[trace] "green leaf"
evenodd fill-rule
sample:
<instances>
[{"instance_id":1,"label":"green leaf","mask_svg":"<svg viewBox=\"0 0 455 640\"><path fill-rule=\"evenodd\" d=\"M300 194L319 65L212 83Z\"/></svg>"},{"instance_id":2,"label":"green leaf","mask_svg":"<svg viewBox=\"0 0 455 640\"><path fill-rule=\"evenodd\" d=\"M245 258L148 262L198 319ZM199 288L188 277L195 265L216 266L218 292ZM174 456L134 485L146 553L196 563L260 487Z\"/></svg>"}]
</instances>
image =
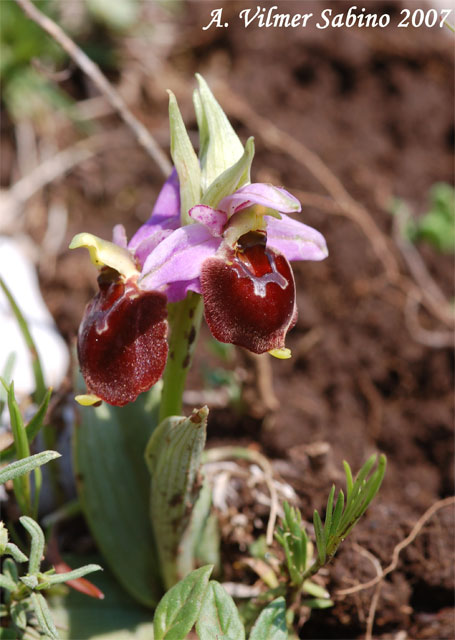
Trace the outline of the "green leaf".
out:
<instances>
[{"instance_id":1,"label":"green leaf","mask_svg":"<svg viewBox=\"0 0 455 640\"><path fill-rule=\"evenodd\" d=\"M346 492L347 500L349 501L351 494L353 486L353 483L352 472L349 465L347 461L343 461L343 466L345 471L346 481Z\"/></svg>"},{"instance_id":2,"label":"green leaf","mask_svg":"<svg viewBox=\"0 0 455 640\"><path fill-rule=\"evenodd\" d=\"M182 538L188 525L192 508L199 494L201 483L198 477L202 452L205 444L208 410L206 406L186 418L173 416L164 420L151 437L146 450L146 460L151 476L151 492L150 515L153 526L160 559L160 564L165 585L168 588L177 582L183 573L180 564ZM183 559L188 567L188 556Z\"/></svg>"},{"instance_id":3,"label":"green leaf","mask_svg":"<svg viewBox=\"0 0 455 640\"><path fill-rule=\"evenodd\" d=\"M11 591L15 591L17 587L17 585L11 577L3 574L0 574L0 587L7 590Z\"/></svg>"},{"instance_id":4,"label":"green leaf","mask_svg":"<svg viewBox=\"0 0 455 640\"><path fill-rule=\"evenodd\" d=\"M201 140L200 152L201 174L201 189L205 192L215 179L240 159L244 151L243 146L221 107L216 100L202 76L196 74L199 87L194 93L198 95L194 99Z\"/></svg>"},{"instance_id":5,"label":"green leaf","mask_svg":"<svg viewBox=\"0 0 455 640\"><path fill-rule=\"evenodd\" d=\"M242 186L250 182L250 171L255 152L254 145L254 138L250 137L246 143L244 152L238 161L233 165L227 168L224 172L217 176L209 186L203 193L201 202L215 208L223 198L233 193Z\"/></svg>"},{"instance_id":6,"label":"green leaf","mask_svg":"<svg viewBox=\"0 0 455 640\"><path fill-rule=\"evenodd\" d=\"M200 640L240 640L244 640L245 636L245 631L235 604L232 598L220 584L216 581L210 581L207 588L196 625L196 630Z\"/></svg>"},{"instance_id":7,"label":"green leaf","mask_svg":"<svg viewBox=\"0 0 455 640\"><path fill-rule=\"evenodd\" d=\"M182 640L189 632L197 620L212 569L212 566L208 565L195 570L184 579L175 585L163 596L156 609L154 619L154 640Z\"/></svg>"},{"instance_id":8,"label":"green leaf","mask_svg":"<svg viewBox=\"0 0 455 640\"><path fill-rule=\"evenodd\" d=\"M27 604L24 602L14 602L11 606L11 617L13 622L16 627L22 630L25 630L27 625L27 617L26 615L28 608Z\"/></svg>"},{"instance_id":9,"label":"green leaf","mask_svg":"<svg viewBox=\"0 0 455 640\"><path fill-rule=\"evenodd\" d=\"M161 594L161 581L154 537L149 517L149 494L150 478L144 459L145 446L156 425L161 385L156 385L149 393L140 395L136 402L121 408L104 404L96 408L80 408L81 423L75 430L75 456L76 476L81 505L95 540L107 563L126 591L143 604L150 607L157 603Z\"/></svg>"},{"instance_id":10,"label":"green leaf","mask_svg":"<svg viewBox=\"0 0 455 640\"><path fill-rule=\"evenodd\" d=\"M334 606L334 602L332 600L325 598L314 598L312 599L303 599L301 603L304 606L306 606L312 609L325 609Z\"/></svg>"},{"instance_id":11,"label":"green leaf","mask_svg":"<svg viewBox=\"0 0 455 640\"><path fill-rule=\"evenodd\" d=\"M335 485L332 485L331 491L330 491L327 503L325 519L324 528L324 534L326 545L331 531L331 527L333 512L333 503L335 491Z\"/></svg>"},{"instance_id":12,"label":"green leaf","mask_svg":"<svg viewBox=\"0 0 455 640\"><path fill-rule=\"evenodd\" d=\"M153 640L153 629L152 616L150 610L137 603L120 585L108 568L103 571L94 573L90 577L90 582L94 583L104 594L104 600L90 597L73 589L53 589L48 592L47 599L54 620L62 640ZM65 556L63 560L71 566L76 566L82 563L98 563L102 561L100 557L82 557L74 555Z\"/></svg>"},{"instance_id":13,"label":"green leaf","mask_svg":"<svg viewBox=\"0 0 455 640\"><path fill-rule=\"evenodd\" d=\"M315 533L316 539L316 543L318 554L320 564L323 565L325 563L327 550L326 545L321 519L317 510L315 510L314 513L313 522Z\"/></svg>"},{"instance_id":14,"label":"green leaf","mask_svg":"<svg viewBox=\"0 0 455 640\"><path fill-rule=\"evenodd\" d=\"M34 469L54 459L61 457L61 454L55 451L44 451L39 453L17 461L10 464L0 470L0 484L1 484L30 472Z\"/></svg>"},{"instance_id":15,"label":"green leaf","mask_svg":"<svg viewBox=\"0 0 455 640\"><path fill-rule=\"evenodd\" d=\"M26 516L23 516L19 519L21 523L31 536L31 546L29 560L29 567L28 574L33 575L38 574L44 550L45 539L44 538L44 533L38 523L31 518Z\"/></svg>"},{"instance_id":16,"label":"green leaf","mask_svg":"<svg viewBox=\"0 0 455 640\"><path fill-rule=\"evenodd\" d=\"M14 543L8 542L5 549L5 554L9 554L13 557L15 561L20 563L25 562L29 559L28 558Z\"/></svg>"},{"instance_id":17,"label":"green leaf","mask_svg":"<svg viewBox=\"0 0 455 640\"><path fill-rule=\"evenodd\" d=\"M286 640L288 636L286 625L286 605L283 597L279 597L267 605L263 610L256 621L250 633L249 640Z\"/></svg>"},{"instance_id":18,"label":"green leaf","mask_svg":"<svg viewBox=\"0 0 455 640\"><path fill-rule=\"evenodd\" d=\"M201 190L201 173L199 162L189 137L185 126L174 94L169 90L169 117L171 141L170 146L171 156L179 177L181 208L181 216L182 224L190 224L192 221L188 214L189 209L200 202Z\"/></svg>"},{"instance_id":19,"label":"green leaf","mask_svg":"<svg viewBox=\"0 0 455 640\"><path fill-rule=\"evenodd\" d=\"M2 379L5 381L7 388L11 382L12 378L12 372L14 368L16 357L16 353L13 352L9 354L1 375ZM2 414L5 404L7 397L7 389L0 385L0 415Z\"/></svg>"},{"instance_id":20,"label":"green leaf","mask_svg":"<svg viewBox=\"0 0 455 640\"><path fill-rule=\"evenodd\" d=\"M33 593L30 596L33 607L40 626L42 631L53 640L59 640L59 636L51 615L49 608L45 599L41 594Z\"/></svg>"},{"instance_id":21,"label":"green leaf","mask_svg":"<svg viewBox=\"0 0 455 640\"><path fill-rule=\"evenodd\" d=\"M186 575L196 568L195 563L196 550L203 535L210 514L211 502L211 490L210 486L205 477L202 482L202 487L192 510L189 523L183 536L181 541L180 548L179 569L183 575ZM214 564L216 563L208 560L199 564Z\"/></svg>"},{"instance_id":22,"label":"green leaf","mask_svg":"<svg viewBox=\"0 0 455 640\"><path fill-rule=\"evenodd\" d=\"M37 403L41 403L46 393L46 390L43 373L39 356L35 343L28 327L28 325L12 294L1 276L0 279L0 286L8 300L12 311L16 318L17 322L30 353L32 361L32 365L35 381L35 390L34 399Z\"/></svg>"},{"instance_id":23,"label":"green leaf","mask_svg":"<svg viewBox=\"0 0 455 640\"><path fill-rule=\"evenodd\" d=\"M6 558L3 562L3 574L11 579L16 584L18 580L18 570L15 561L11 558Z\"/></svg>"},{"instance_id":24,"label":"green leaf","mask_svg":"<svg viewBox=\"0 0 455 640\"><path fill-rule=\"evenodd\" d=\"M338 496L333 514L330 533L333 535L335 534L338 528L341 517L343 512L344 504L344 494L342 490L340 490Z\"/></svg>"},{"instance_id":25,"label":"green leaf","mask_svg":"<svg viewBox=\"0 0 455 640\"><path fill-rule=\"evenodd\" d=\"M40 574L40 579L44 582L38 587L41 589L47 588L51 585L77 579L96 571L102 571L102 567L97 564L89 564L69 572L50 574Z\"/></svg>"}]
</instances>

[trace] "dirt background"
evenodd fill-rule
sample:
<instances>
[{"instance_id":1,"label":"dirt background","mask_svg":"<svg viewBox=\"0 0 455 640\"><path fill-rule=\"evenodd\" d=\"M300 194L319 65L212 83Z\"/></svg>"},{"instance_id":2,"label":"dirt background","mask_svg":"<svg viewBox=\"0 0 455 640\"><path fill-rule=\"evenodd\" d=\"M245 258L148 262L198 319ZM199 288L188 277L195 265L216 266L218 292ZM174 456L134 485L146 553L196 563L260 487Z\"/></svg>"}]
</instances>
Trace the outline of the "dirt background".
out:
<instances>
[{"instance_id":1,"label":"dirt background","mask_svg":"<svg viewBox=\"0 0 455 640\"><path fill-rule=\"evenodd\" d=\"M391 560L394 547L407 536L424 511L453 492L453 355L449 346L438 346L447 332L442 303L429 298L428 280L414 277L415 252L401 247L389 209L392 197L404 199L416 217L427 210L429 188L437 181L453 182L454 123L453 42L450 32L427 28L345 29L262 29L252 26L246 30L235 16L249 3L225 2L224 16L230 28L202 30L215 3L187 2L172 14L151 2L147 19L156 22L155 38L146 43L138 39L113 39L122 64L106 71L164 149L168 147L166 88L174 89L189 129L196 130L191 101L194 71L203 73L243 139L254 134L257 148L252 179L281 184L303 200L302 219L325 234L331 256L323 263L297 263L294 268L298 291L299 321L287 340L294 356L290 361L260 361L237 351L229 367L241 382L241 409L229 407L221 393L214 402L209 427L209 445L235 443L255 446L272 459L277 476L295 488L304 517L310 520L313 508L322 508L332 482L342 483L341 462L345 458L355 470L374 450L387 454L387 475L379 496L322 579L335 600L335 608L313 613L301 631L301 638L364 638L374 588L339 597L336 592L375 577L375 565L362 549L374 555L384 568ZM148 216L162 179L158 169L111 112L104 110L89 119L94 135L108 130L112 142L29 202L24 229L38 246L47 229L49 202L64 202L69 216L64 241L54 252L39 254L39 274L44 296L64 337L72 344L84 306L95 290L96 276L84 254L64 249L73 235L82 230L109 238L113 224L123 221L130 235ZM427 522L417 538L402 551L396 569L383 581L374 617L374 638L454 639L453 510L443 507ZM254 575L233 564L252 537L264 533L267 510L246 495L232 507L249 518L241 533L223 524L223 563L226 579L254 582ZM428 273L448 300L453 292L453 260L422 244L417 248ZM63 85L88 112L101 104L91 84L74 67ZM191 389L200 393L208 366L221 366L209 350L209 333L204 329L190 382ZM3 186L17 175L13 126L6 117L1 128L4 154ZM350 3L277 2L281 12L319 12L327 6L345 12ZM60 149L82 136L80 130L54 123L49 134ZM390 15L395 26L404 3L371 2L360 5Z\"/></svg>"}]
</instances>

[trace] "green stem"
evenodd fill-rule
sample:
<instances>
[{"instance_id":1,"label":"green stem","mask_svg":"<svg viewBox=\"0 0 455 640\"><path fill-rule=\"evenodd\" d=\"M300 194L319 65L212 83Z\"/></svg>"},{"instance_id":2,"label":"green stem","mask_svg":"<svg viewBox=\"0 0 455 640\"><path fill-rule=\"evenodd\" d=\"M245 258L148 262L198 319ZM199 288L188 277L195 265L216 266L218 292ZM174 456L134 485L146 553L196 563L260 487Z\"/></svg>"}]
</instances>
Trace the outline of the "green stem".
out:
<instances>
[{"instance_id":1,"label":"green stem","mask_svg":"<svg viewBox=\"0 0 455 640\"><path fill-rule=\"evenodd\" d=\"M169 343L169 355L163 378L163 387L160 408L159 422L172 415L181 415L182 409L182 400L187 374L190 368L202 318L203 307L202 296L191 291L183 301L171 305L170 312L170 321L171 333Z\"/></svg>"}]
</instances>

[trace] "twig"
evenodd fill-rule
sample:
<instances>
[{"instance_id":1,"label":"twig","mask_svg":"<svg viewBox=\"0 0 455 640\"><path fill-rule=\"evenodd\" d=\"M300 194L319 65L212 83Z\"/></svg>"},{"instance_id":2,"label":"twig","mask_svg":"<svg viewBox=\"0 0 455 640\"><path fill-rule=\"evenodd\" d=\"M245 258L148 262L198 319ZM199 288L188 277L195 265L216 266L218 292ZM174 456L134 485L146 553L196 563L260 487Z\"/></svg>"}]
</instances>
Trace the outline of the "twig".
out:
<instances>
[{"instance_id":1,"label":"twig","mask_svg":"<svg viewBox=\"0 0 455 640\"><path fill-rule=\"evenodd\" d=\"M392 555L392 561L377 577L367 582L345 589L336 592L336 596L343 596L352 594L362 590L370 588L376 585L380 582L390 573L396 569L401 551L414 541L427 521L439 510L447 506L455 504L455 495L438 501L431 506L419 519L416 523L408 536L395 546Z\"/></svg>"},{"instance_id":2,"label":"twig","mask_svg":"<svg viewBox=\"0 0 455 640\"><path fill-rule=\"evenodd\" d=\"M152 158L165 176L167 177L171 171L172 167L168 159L144 125L133 115L120 95L113 87L98 67L73 41L54 21L45 15L34 6L30 0L16 0L17 4L21 7L25 14L45 31L64 49L73 61L79 66L111 104L134 134L137 140Z\"/></svg>"},{"instance_id":3,"label":"twig","mask_svg":"<svg viewBox=\"0 0 455 640\"><path fill-rule=\"evenodd\" d=\"M372 640L372 634L375 615L382 585L381 581L376 587L373 597L370 603L365 635L365 640ZM375 569L377 576L381 576L382 570L379 560L370 552L359 545L355 543L352 546L355 551L369 560Z\"/></svg>"},{"instance_id":4,"label":"twig","mask_svg":"<svg viewBox=\"0 0 455 640\"><path fill-rule=\"evenodd\" d=\"M264 480L269 490L271 502L269 518L267 526L266 539L268 545L272 545L275 525L278 509L278 500L277 491L273 479L273 469L268 459L258 451L241 447L236 447L226 446L210 449L204 452L204 462L216 462L231 458L238 458L247 460L255 463L261 468L264 473Z\"/></svg>"},{"instance_id":5,"label":"twig","mask_svg":"<svg viewBox=\"0 0 455 640\"><path fill-rule=\"evenodd\" d=\"M26 175L15 182L8 191L2 191L0 204L1 216L0 230L6 228L17 218L18 210L26 201L48 184L66 173L79 164L92 157L108 145L113 146L124 136L119 136L117 131L109 131L78 142L44 161Z\"/></svg>"}]
</instances>

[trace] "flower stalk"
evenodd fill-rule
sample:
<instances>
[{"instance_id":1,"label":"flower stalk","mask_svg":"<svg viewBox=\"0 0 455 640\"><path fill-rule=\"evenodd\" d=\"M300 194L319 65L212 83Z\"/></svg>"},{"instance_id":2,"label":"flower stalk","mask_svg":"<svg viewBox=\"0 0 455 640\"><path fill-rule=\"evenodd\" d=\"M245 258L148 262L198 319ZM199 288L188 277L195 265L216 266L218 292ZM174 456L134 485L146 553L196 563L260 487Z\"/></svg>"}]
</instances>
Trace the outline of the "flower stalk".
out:
<instances>
[{"instance_id":1,"label":"flower stalk","mask_svg":"<svg viewBox=\"0 0 455 640\"><path fill-rule=\"evenodd\" d=\"M163 386L160 407L159 422L172 415L181 415L183 394L187 375L190 368L198 336L203 313L203 304L202 297L198 294L190 292L183 301L169 305L169 321L170 327L169 354L163 377Z\"/></svg>"}]
</instances>

